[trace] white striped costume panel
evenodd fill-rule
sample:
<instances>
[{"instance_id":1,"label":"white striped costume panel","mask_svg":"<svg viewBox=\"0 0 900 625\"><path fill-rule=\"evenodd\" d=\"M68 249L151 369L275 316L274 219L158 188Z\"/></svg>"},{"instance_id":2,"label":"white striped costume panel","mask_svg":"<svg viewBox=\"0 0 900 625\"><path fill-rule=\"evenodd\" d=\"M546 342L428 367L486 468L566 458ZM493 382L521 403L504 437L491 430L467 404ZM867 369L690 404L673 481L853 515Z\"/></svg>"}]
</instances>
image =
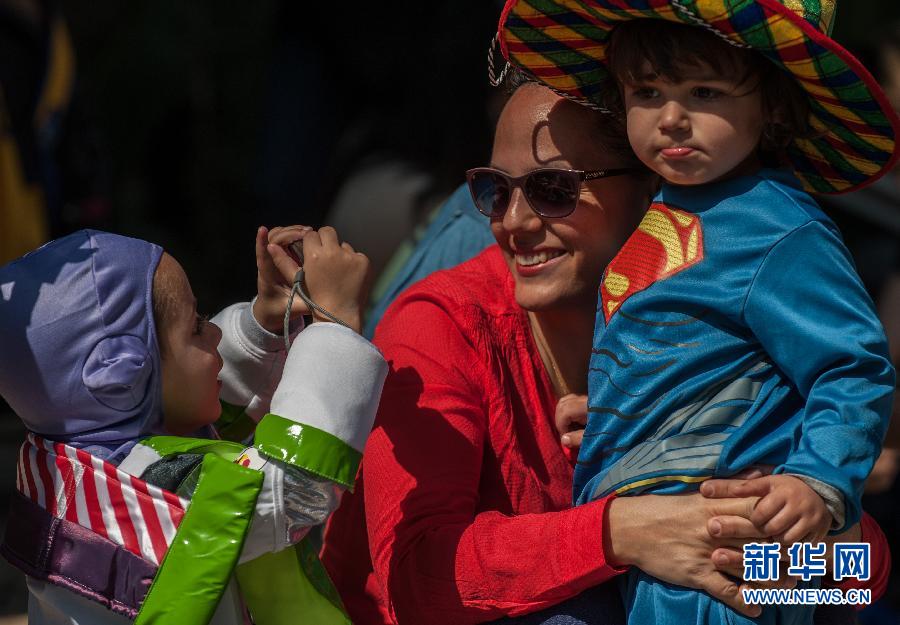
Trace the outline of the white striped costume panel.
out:
<instances>
[{"instance_id":1,"label":"white striped costume panel","mask_svg":"<svg viewBox=\"0 0 900 625\"><path fill-rule=\"evenodd\" d=\"M26 497L56 517L74 522L122 546L152 563L159 564L172 540L190 502L122 471L99 458L65 444L52 442L30 434L18 453L17 489Z\"/></svg>"}]
</instances>

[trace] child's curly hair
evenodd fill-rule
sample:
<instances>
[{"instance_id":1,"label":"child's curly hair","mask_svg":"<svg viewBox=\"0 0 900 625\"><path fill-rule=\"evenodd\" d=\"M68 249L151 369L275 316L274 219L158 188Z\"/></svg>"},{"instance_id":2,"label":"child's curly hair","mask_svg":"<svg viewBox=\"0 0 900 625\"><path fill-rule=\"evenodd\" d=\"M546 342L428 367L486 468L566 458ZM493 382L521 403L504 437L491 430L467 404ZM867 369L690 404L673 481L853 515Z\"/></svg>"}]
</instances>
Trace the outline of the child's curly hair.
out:
<instances>
[{"instance_id":1,"label":"child's curly hair","mask_svg":"<svg viewBox=\"0 0 900 625\"><path fill-rule=\"evenodd\" d=\"M768 164L782 161L781 154L794 139L814 137L815 133L809 123L809 100L795 80L758 52L738 48L729 44L710 32L698 27L651 19L638 19L620 24L613 31L607 52L610 73L616 84L603 90L604 106L623 119L624 111L621 95L621 85L635 83L646 78L644 74L648 63L653 77L675 82L682 82L688 70L706 66L721 76L737 76L739 85L748 87L748 93L759 88L766 122L759 144L760 156Z\"/></svg>"}]
</instances>

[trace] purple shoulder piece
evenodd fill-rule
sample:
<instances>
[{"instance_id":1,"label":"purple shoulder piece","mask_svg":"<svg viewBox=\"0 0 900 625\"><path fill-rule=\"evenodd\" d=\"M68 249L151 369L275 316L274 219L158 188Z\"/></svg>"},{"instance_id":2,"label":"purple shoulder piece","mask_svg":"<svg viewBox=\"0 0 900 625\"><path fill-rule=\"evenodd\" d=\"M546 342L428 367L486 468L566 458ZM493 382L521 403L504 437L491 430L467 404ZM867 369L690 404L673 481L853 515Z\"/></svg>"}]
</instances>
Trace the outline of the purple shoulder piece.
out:
<instances>
[{"instance_id":1,"label":"purple shoulder piece","mask_svg":"<svg viewBox=\"0 0 900 625\"><path fill-rule=\"evenodd\" d=\"M157 571L157 567L120 546L74 523L53 516L17 491L12 498L6 531L0 552L11 564L33 578L48 582L101 604L115 613L134 619Z\"/></svg>"}]
</instances>

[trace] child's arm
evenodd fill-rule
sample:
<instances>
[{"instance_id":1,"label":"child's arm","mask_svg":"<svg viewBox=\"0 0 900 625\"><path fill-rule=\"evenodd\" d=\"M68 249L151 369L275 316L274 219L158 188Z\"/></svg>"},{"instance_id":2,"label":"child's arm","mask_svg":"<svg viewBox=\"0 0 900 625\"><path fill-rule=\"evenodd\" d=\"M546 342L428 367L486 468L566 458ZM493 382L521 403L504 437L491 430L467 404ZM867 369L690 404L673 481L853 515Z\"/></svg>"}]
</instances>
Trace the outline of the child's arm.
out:
<instances>
[{"instance_id":1,"label":"child's arm","mask_svg":"<svg viewBox=\"0 0 900 625\"><path fill-rule=\"evenodd\" d=\"M358 334L369 260L340 241L332 228L324 228L304 236L304 265L307 289L313 301L347 323L354 325L353 329L329 322L315 322L296 338L287 357L281 380L272 398L270 412L258 424L249 460L266 474L264 487L257 502L257 513L241 559L248 560L267 551L278 551L300 540L310 527L324 521L337 506L344 489L353 487L364 445L372 426L388 367L379 350ZM279 247L268 247L283 276L293 277L298 265Z\"/></svg>"},{"instance_id":2,"label":"child's arm","mask_svg":"<svg viewBox=\"0 0 900 625\"><path fill-rule=\"evenodd\" d=\"M310 326L298 337L289 354L282 380L273 397L270 413L263 418L256 430L254 446L265 464L266 486L258 499L256 523L260 522L275 531L263 533L264 548L249 537L243 558L251 559L247 550L277 551L299 541L310 527L323 522L337 506L344 489L353 487L365 444L373 423L388 366L376 348L358 334L334 323L323 323Z\"/></svg>"},{"instance_id":3,"label":"child's arm","mask_svg":"<svg viewBox=\"0 0 900 625\"><path fill-rule=\"evenodd\" d=\"M223 416L217 424L224 438L243 439L252 427L252 422L241 428L242 413L248 415L255 423L268 412L272 394L280 379L286 356L284 340L282 335L283 321L291 285L275 266L267 245L286 246L302 238L311 229L303 225L269 230L263 227L257 230L255 245L257 268L257 296L252 303L242 303L229 306L211 320L222 329L223 337L218 349L224 363L220 376L222 387L220 395L223 405ZM303 328L303 314L310 312L300 298L295 298L292 307L292 338Z\"/></svg>"},{"instance_id":4,"label":"child's arm","mask_svg":"<svg viewBox=\"0 0 900 625\"><path fill-rule=\"evenodd\" d=\"M862 486L878 455L890 413L894 376L882 327L837 232L823 222L812 221L788 234L771 250L757 272L744 304L744 319L765 353L791 380L802 398L802 431L786 462L776 468L776 473L797 476L821 496L834 519L834 529L839 530L859 521Z\"/></svg>"}]
</instances>

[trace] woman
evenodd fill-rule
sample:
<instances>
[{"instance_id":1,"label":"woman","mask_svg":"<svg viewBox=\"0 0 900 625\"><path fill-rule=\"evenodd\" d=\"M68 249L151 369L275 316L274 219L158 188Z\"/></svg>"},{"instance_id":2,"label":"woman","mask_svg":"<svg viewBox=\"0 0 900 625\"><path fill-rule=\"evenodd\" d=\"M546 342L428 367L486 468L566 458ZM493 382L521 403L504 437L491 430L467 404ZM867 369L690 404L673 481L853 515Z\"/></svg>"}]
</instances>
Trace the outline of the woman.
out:
<instances>
[{"instance_id":1,"label":"woman","mask_svg":"<svg viewBox=\"0 0 900 625\"><path fill-rule=\"evenodd\" d=\"M358 490L333 517L326 535L325 561L356 623L476 623L531 613L564 601L608 580L631 564L670 582L700 588L751 615L755 611L740 605L737 586L715 569L710 554L717 547L736 547L746 538L760 537L747 520L753 499L705 500L699 495L607 499L571 509L572 454L563 449L553 421L559 398L585 390L599 279L605 266L638 223L651 198L655 180L638 168L621 131L608 121L536 84L525 84L514 93L498 122L492 164L513 178L544 168L614 173L616 177L582 182L577 200L567 207L554 192L569 174L522 179L506 198L483 177L471 179L494 203L491 227L498 244L460 267L432 275L403 294L385 316L374 339L391 365L376 425L366 449L363 475L367 535L362 531L363 500ZM732 551L719 550L728 572L740 577L740 558ZM367 547L371 550L375 572L363 564ZM708 535L713 518L721 530L718 540ZM710 486L727 494L729 481ZM609 623L615 622L615 604L610 602Z\"/></svg>"}]
</instances>

